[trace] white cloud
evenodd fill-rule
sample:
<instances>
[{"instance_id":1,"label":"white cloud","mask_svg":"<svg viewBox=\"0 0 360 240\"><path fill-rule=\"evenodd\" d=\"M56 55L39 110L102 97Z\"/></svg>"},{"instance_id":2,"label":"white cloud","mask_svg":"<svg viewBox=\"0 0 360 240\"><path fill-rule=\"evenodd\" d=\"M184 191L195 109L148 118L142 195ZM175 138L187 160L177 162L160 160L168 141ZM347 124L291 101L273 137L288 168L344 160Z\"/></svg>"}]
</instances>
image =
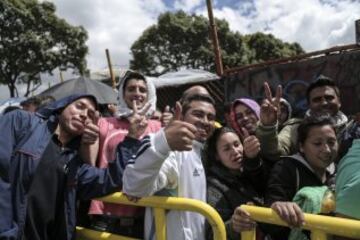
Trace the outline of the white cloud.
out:
<instances>
[{"instance_id":1,"label":"white cloud","mask_svg":"<svg viewBox=\"0 0 360 240\"><path fill-rule=\"evenodd\" d=\"M310 51L319 50L337 45L351 44L355 42L355 38L354 21L360 18L360 2L347 0L340 1L330 0L304 0L300 1L286 0L255 0L252 4L248 3L245 5L239 5L235 8L224 7L214 10L214 16L228 20L231 28L245 34L260 31L270 33L283 40L292 42L296 41L300 43L306 51ZM244 9L253 7L257 10L249 15L244 15ZM206 10L198 10L206 16Z\"/></svg>"},{"instance_id":2,"label":"white cloud","mask_svg":"<svg viewBox=\"0 0 360 240\"><path fill-rule=\"evenodd\" d=\"M58 15L64 18L69 22L75 25L83 25L88 32L89 36L87 44L89 47L88 66L91 68L97 68L106 67L107 63L105 55L105 49L108 48L110 52L113 64L118 65L127 66L130 58L130 48L132 43L140 36L143 31L152 24L156 23L157 17L160 13L166 10L164 3L160 0L136 0L128 1L122 0L112 1L94 0L90 1L86 0L78 0L74 1L66 0L52 0L56 5Z\"/></svg>"},{"instance_id":3,"label":"white cloud","mask_svg":"<svg viewBox=\"0 0 360 240\"><path fill-rule=\"evenodd\" d=\"M298 41L306 51L319 50L337 45L349 44L354 43L355 39L354 21L360 18L360 1L344 0L252 0L213 0L213 6L221 6L214 9L214 15L219 18L223 18L228 21L231 29L245 34L260 31L271 33L282 40L291 42ZM162 0L114 0L110 1L98 0L50 0L56 4L58 15L74 25L83 25L88 32L89 36L87 43L89 47L88 67L95 69L106 67L107 63L105 55L105 48L110 49L113 65L128 66L131 57L130 50L131 45L142 33L149 26L156 23L159 14L169 9ZM176 10L182 9L187 12L195 12L207 17L206 0L165 0ZM7 97L6 86L0 86L0 98Z\"/></svg>"},{"instance_id":4,"label":"white cloud","mask_svg":"<svg viewBox=\"0 0 360 240\"><path fill-rule=\"evenodd\" d=\"M203 0L176 0L174 3L174 8L178 10L180 9L187 12L192 11L193 9L198 7L205 3L205 1Z\"/></svg>"},{"instance_id":5,"label":"white cloud","mask_svg":"<svg viewBox=\"0 0 360 240\"><path fill-rule=\"evenodd\" d=\"M220 8L214 9L214 15L219 18L224 18L229 22L231 29L245 34L260 31L270 33L283 40L292 42L297 41L308 51L318 50L337 45L353 43L355 38L354 21L360 17L360 2L348 0L304 0L300 1L288 0L256 0L254 1L239 1ZM88 44L90 51L88 58L88 64L90 68L98 68L107 66L104 49L109 48L112 58L113 64L127 66L131 57L130 52L130 46L141 34L145 29L156 22L159 14L169 9L165 5L163 0L134 0L130 1L120 0L112 1L94 0L90 2L86 0L53 0L57 7L59 15L63 17L72 24L85 26L89 34ZM172 4L175 10L181 9L188 12L195 12L207 16L206 1L202 0L177 0ZM219 1L212 5L219 6L221 0Z\"/></svg>"}]
</instances>

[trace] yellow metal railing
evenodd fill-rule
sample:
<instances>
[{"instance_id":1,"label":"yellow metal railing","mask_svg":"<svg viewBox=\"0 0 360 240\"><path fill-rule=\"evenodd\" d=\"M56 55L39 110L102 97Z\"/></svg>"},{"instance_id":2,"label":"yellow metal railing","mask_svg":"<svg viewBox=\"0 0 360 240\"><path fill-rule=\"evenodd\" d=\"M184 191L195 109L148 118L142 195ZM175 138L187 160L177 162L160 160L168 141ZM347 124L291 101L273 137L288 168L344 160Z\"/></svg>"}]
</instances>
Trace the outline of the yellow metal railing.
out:
<instances>
[{"instance_id":1,"label":"yellow metal railing","mask_svg":"<svg viewBox=\"0 0 360 240\"><path fill-rule=\"evenodd\" d=\"M335 217L324 216L320 215L310 214L305 214L305 224L302 229L311 230L311 240L323 240L327 239L327 235L335 235L359 239L360 237L360 221L353 220ZM250 213L251 218L256 221L266 223L284 226L288 225L283 221L280 218L272 209L268 208L259 207L244 205L240 207ZM251 231L242 232L241 237L242 240L255 240L255 230Z\"/></svg>"},{"instance_id":2,"label":"yellow metal railing","mask_svg":"<svg viewBox=\"0 0 360 240\"><path fill-rule=\"evenodd\" d=\"M124 194L118 192L111 195L98 199L105 202L138 206L149 207L153 208L154 210L156 233L156 240L166 240L166 221L165 210L169 210L190 211L200 213L207 219L213 230L215 240L226 240L226 233L224 224L217 211L207 204L198 200L181 198L169 197L159 197L155 196L142 198L136 203L129 201ZM104 232L99 232L79 227L77 227L77 239L96 239L119 240L132 240L135 238L128 238L117 235Z\"/></svg>"}]
</instances>

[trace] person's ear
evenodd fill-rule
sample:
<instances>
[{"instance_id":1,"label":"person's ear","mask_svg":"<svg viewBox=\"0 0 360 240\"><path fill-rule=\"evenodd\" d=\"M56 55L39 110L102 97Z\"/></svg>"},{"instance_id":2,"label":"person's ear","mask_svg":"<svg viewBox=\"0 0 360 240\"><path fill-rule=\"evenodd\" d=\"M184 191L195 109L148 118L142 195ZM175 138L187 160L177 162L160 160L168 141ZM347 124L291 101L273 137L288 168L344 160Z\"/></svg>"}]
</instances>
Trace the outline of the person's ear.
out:
<instances>
[{"instance_id":1,"label":"person's ear","mask_svg":"<svg viewBox=\"0 0 360 240\"><path fill-rule=\"evenodd\" d=\"M303 145L301 142L299 145L299 151L300 153L304 153Z\"/></svg>"}]
</instances>

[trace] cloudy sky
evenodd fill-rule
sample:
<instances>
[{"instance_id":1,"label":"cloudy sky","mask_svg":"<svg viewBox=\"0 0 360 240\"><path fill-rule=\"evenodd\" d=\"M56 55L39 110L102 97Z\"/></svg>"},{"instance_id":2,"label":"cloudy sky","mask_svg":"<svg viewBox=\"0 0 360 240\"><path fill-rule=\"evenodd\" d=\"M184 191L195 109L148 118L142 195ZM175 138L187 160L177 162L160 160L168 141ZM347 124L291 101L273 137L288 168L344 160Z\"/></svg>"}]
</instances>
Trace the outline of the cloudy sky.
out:
<instances>
[{"instance_id":1,"label":"cloudy sky","mask_svg":"<svg viewBox=\"0 0 360 240\"><path fill-rule=\"evenodd\" d=\"M304 0L300 1L292 0L213 0L215 17L226 19L230 24L231 29L244 33L253 33L259 31L270 33L283 40L292 42L296 41L300 43L306 51L318 50L337 45L353 43L355 37L353 21L360 18L360 0ZM106 66L106 61L104 49L109 48L113 63L122 66L127 66L131 57L130 46L148 26L156 23L158 15L166 11L175 11L181 9L187 12L201 14L207 16L206 0L106 0L51 0L56 4L58 15L75 25L81 25L85 27L89 34L88 44L90 51L88 58L88 64L90 68L102 68Z\"/></svg>"},{"instance_id":2,"label":"cloudy sky","mask_svg":"<svg viewBox=\"0 0 360 240\"><path fill-rule=\"evenodd\" d=\"M337 45L350 44L355 42L354 20L360 19L360 0L354 0L230 0L213 0L214 13L215 17L226 19L229 23L232 30L245 34L260 31L273 34L280 39L291 42L298 41L306 51L320 50ZM74 25L83 25L89 33L88 45L90 50L87 59L89 69L100 69L106 67L105 48L109 48L113 64L122 67L127 67L131 58L130 49L131 45L142 33L148 27L157 22L158 15L166 11L175 11L181 9L187 12L201 14L207 17L206 0L80 0L50 0L56 4L58 15Z\"/></svg>"}]
</instances>

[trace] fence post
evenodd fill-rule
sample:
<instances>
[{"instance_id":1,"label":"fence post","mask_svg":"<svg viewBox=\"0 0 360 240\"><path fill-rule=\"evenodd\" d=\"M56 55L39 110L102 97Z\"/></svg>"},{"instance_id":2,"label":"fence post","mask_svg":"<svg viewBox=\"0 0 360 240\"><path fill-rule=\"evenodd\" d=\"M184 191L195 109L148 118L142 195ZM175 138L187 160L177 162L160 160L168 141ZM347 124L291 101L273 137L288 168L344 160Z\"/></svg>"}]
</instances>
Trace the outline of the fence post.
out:
<instances>
[{"instance_id":1,"label":"fence post","mask_svg":"<svg viewBox=\"0 0 360 240\"><path fill-rule=\"evenodd\" d=\"M327 234L325 232L317 230L312 230L311 233L311 240L327 240Z\"/></svg>"},{"instance_id":2,"label":"fence post","mask_svg":"<svg viewBox=\"0 0 360 240\"><path fill-rule=\"evenodd\" d=\"M160 208L154 208L155 223L156 235L156 239L159 240L165 240L166 238L166 225L165 210Z\"/></svg>"},{"instance_id":3,"label":"fence post","mask_svg":"<svg viewBox=\"0 0 360 240\"><path fill-rule=\"evenodd\" d=\"M241 240L256 240L256 229L254 228L253 230L249 231L245 231L241 232Z\"/></svg>"}]
</instances>

